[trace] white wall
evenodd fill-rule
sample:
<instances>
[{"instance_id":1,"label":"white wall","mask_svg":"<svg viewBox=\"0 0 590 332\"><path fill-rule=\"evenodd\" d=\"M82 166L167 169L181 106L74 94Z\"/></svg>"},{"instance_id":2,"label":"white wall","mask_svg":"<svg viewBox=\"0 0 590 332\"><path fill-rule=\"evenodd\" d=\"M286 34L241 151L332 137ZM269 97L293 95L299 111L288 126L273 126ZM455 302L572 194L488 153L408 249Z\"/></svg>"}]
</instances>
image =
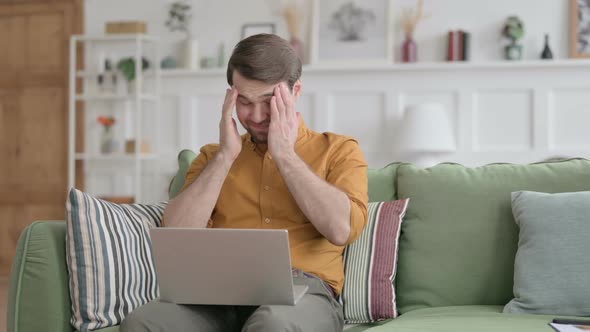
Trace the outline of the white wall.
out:
<instances>
[{"instance_id":1,"label":"white wall","mask_svg":"<svg viewBox=\"0 0 590 332\"><path fill-rule=\"evenodd\" d=\"M416 38L419 45L419 57L422 62L442 61L446 54L446 32L451 29L467 29L473 34L472 58L474 65L464 64L401 66L366 68L337 68L307 67L304 71L305 96L298 106L310 127L318 131L327 130L358 137L371 167L380 167L401 157L392 147L393 135L405 104L424 101L442 102L451 114L459 150L444 159L472 165L501 161L512 162L531 162L558 155L569 156L590 156L588 135L583 124L588 123L590 86L587 79L590 63L568 61L547 66L545 62L529 63L495 63L479 66L474 64L502 59L502 42L500 31L506 16L518 15L525 21L525 59L537 59L542 47L543 34L550 33L555 58L567 58L568 0L425 0L429 18L418 28ZM153 201L165 198L167 184L176 169L175 155L182 148L198 149L203 144L216 141L218 114L226 84L223 69L210 71L168 72L162 79L162 138L159 159L161 167L160 176L148 176L150 184L145 186L145 200ZM239 39L242 24L248 22L276 22L279 35L287 37L281 18L273 14L267 3L275 0L192 0L195 10L193 33L200 40L202 56L215 56L221 41L228 52ZM170 0L86 0L86 34L102 34L105 21L137 19L148 21L149 33L160 37L163 55L173 54L182 35L168 33L164 24ZM93 170L88 181L90 191L122 191L116 185L131 187L129 183L112 175L122 173L106 167L103 173ZM392 0L398 14L401 7L413 4L414 0ZM402 37L398 31L396 46ZM357 112L363 106L365 115Z\"/></svg>"},{"instance_id":2,"label":"white wall","mask_svg":"<svg viewBox=\"0 0 590 332\"><path fill-rule=\"evenodd\" d=\"M568 40L567 36L568 0L425 0L425 8L430 17L418 27L416 34L419 50L419 60L424 61L443 61L446 54L446 34L448 30L461 28L472 32L473 40L472 57L474 61L494 60L502 57L500 30L505 19L510 15L518 15L524 20L526 33L523 42L526 58L538 58L543 45L543 35L548 32L551 37L551 46L557 59L567 57ZM280 16L274 15L269 4L276 3L282 0L186 0L192 3L194 16L192 30L195 36L200 42L202 56L216 56L219 43L224 43L228 53L240 38L242 24L253 22L273 22L277 24L278 34L287 38L286 28ZM164 55L177 55L178 42L182 39L181 33L170 33L165 26L167 10L171 0L85 0L85 15L86 33L97 34L104 32L104 25L106 21L135 19L148 21L148 33L162 37ZM398 18L401 8L415 4L415 0L392 0L396 22ZM402 36L396 23L397 32L394 44L398 49ZM396 48L395 53L399 59L399 52Z\"/></svg>"}]
</instances>

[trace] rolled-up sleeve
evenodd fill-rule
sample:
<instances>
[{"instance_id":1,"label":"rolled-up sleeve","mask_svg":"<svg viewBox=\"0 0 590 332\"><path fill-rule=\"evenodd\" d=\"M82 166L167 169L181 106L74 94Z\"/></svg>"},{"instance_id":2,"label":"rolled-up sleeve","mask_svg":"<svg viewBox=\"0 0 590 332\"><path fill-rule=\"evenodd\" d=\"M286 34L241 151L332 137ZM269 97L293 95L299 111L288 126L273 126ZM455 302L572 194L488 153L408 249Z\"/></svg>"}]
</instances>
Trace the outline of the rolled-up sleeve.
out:
<instances>
[{"instance_id":1,"label":"rolled-up sleeve","mask_svg":"<svg viewBox=\"0 0 590 332\"><path fill-rule=\"evenodd\" d=\"M209 160L211 159L218 149L218 145L213 144L203 146L200 150L200 153L193 161L187 172L185 182L182 187L181 192L183 191L195 181L207 166ZM211 218L209 218L207 225L208 229L213 226L213 222ZM215 212L215 208L213 212Z\"/></svg>"},{"instance_id":2,"label":"rolled-up sleeve","mask_svg":"<svg viewBox=\"0 0 590 332\"><path fill-rule=\"evenodd\" d=\"M367 223L368 217L367 209L368 203L368 191L367 162L356 140L349 138L337 146L333 150L327 174L326 181L344 192L348 197L350 201L350 233L346 244L352 243L359 237Z\"/></svg>"}]
</instances>

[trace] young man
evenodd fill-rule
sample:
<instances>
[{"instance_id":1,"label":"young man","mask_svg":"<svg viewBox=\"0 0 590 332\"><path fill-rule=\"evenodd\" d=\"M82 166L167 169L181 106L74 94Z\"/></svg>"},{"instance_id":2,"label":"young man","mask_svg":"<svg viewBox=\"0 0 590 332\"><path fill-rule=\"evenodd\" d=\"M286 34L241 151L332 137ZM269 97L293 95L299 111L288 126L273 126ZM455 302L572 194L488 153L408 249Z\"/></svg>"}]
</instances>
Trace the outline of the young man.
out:
<instances>
[{"instance_id":1,"label":"young man","mask_svg":"<svg viewBox=\"0 0 590 332\"><path fill-rule=\"evenodd\" d=\"M164 214L164 225L172 227L198 227L288 229L295 284L308 284L309 290L295 306L271 306L249 307L179 305L155 301L139 308L129 315L121 326L123 331L276 331L343 331L342 307L337 300L344 282L342 249L359 236L367 221L367 164L357 142L351 138L330 133L321 134L308 129L295 108L301 89L301 62L286 41L275 35L261 34L244 39L236 45L228 64L227 79L231 88L227 89L221 115L219 144L205 145L189 169L183 191L169 203ZM241 125L248 131L240 137L233 115L234 107Z\"/></svg>"}]
</instances>

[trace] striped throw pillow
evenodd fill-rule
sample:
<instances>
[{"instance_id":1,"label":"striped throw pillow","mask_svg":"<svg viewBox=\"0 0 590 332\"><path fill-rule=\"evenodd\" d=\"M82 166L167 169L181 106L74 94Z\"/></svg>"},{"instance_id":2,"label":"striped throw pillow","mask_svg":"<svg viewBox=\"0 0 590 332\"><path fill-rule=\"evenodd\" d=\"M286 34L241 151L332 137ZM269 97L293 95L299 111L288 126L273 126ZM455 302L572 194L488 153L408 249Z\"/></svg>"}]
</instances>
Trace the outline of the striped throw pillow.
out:
<instances>
[{"instance_id":1,"label":"striped throw pillow","mask_svg":"<svg viewBox=\"0 0 590 332\"><path fill-rule=\"evenodd\" d=\"M69 192L66 206L67 214L66 255L69 274L70 297L72 304L72 313L71 324L79 331L89 331L120 324L126 315L136 308L159 296L148 231L150 227L159 227L166 202L151 205L141 204L116 204L98 199L73 188Z\"/></svg>"},{"instance_id":2,"label":"striped throw pillow","mask_svg":"<svg viewBox=\"0 0 590 332\"><path fill-rule=\"evenodd\" d=\"M361 235L356 241L346 247L344 254L345 281L341 296L344 312L344 318L347 323L365 323L394 318L397 316L395 297L394 280L396 271L398 252L398 243L401 225L409 200L408 198L389 202L372 202L368 204L368 223Z\"/></svg>"}]
</instances>

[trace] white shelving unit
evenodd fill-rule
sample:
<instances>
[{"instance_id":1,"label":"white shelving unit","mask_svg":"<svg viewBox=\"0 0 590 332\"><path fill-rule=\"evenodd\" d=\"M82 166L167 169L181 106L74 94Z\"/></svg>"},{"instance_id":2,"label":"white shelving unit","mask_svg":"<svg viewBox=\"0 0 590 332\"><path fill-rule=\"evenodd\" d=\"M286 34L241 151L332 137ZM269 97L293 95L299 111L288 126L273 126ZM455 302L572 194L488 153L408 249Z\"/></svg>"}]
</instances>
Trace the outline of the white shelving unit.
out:
<instances>
[{"instance_id":1,"label":"white shelving unit","mask_svg":"<svg viewBox=\"0 0 590 332\"><path fill-rule=\"evenodd\" d=\"M107 35L101 36L75 35L70 38L69 111L69 136L68 181L69 188L75 186L77 177L90 175L87 170L92 163L100 163L112 172L122 172L122 164L131 166L133 182L132 194L135 202L144 202L142 179L146 162L153 162L152 169L155 175L159 173L158 159L160 136L159 120L160 116L160 56L157 38L139 34L132 35ZM126 153L123 146L117 151L110 153L100 153L98 147L99 142L88 140L89 122L85 124L84 132L86 136L84 151L76 151L76 121L78 113L98 110L111 114L119 112L122 104L129 106L128 110L133 116L133 133L132 137L135 141L135 150L131 153ZM84 64L93 63L97 56L93 51L97 49L122 49L131 50L135 63L135 76L133 92L125 93L99 93L95 87L101 69L88 66L79 70L77 50L84 50ZM152 147L149 153L141 153L141 141L148 136L143 134L143 121L145 116L154 116L153 133L150 138ZM142 57L152 60L150 70L142 71ZM76 174L76 161L84 161L84 174ZM120 196L120 192L111 192L107 195ZM89 188L84 189L91 194L97 194ZM128 83L121 80L117 84ZM125 114L116 117L122 119ZM132 56L127 52L125 56Z\"/></svg>"}]
</instances>

